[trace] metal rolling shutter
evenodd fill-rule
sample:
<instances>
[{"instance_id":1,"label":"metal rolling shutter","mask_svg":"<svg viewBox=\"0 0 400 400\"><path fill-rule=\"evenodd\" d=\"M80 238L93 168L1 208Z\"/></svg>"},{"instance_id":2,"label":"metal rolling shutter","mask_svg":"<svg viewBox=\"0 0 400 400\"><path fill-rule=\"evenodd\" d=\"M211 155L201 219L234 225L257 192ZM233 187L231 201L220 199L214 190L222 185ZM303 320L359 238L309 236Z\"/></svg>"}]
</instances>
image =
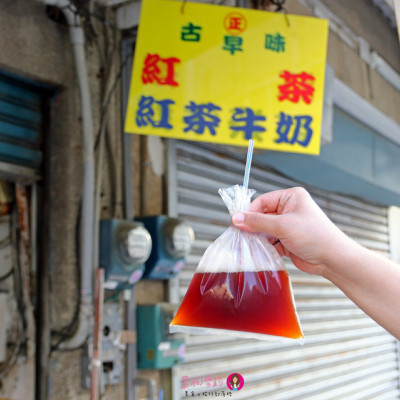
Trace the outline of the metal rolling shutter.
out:
<instances>
[{"instance_id":1,"label":"metal rolling shutter","mask_svg":"<svg viewBox=\"0 0 400 400\"><path fill-rule=\"evenodd\" d=\"M0 172L1 176L12 180L16 179L30 181L34 181L39 179L39 171L42 161L42 154L41 147L43 118L42 113L43 96L41 88L28 83L23 80L12 77L7 74L0 72Z\"/></svg>"},{"instance_id":2,"label":"metal rolling shutter","mask_svg":"<svg viewBox=\"0 0 400 400\"><path fill-rule=\"evenodd\" d=\"M328 400L332 399L350 400L373 399L386 400L399 398L399 377L396 340L361 311L338 289L325 279L303 273L287 262L287 267L291 276L297 308L306 339L304 346L238 339L220 336L187 336L187 352L185 364L173 369L173 400L187 399L181 387L182 377L228 376L231 372L239 372L244 376L245 384L243 390L234 393L235 399L258 400ZM225 230L229 222L228 213L217 192L218 188L240 183L242 179L245 157L225 148L187 142L170 141L169 148L169 196L170 212L185 218L193 226L196 236L195 245L186 267L180 274L177 281L171 285L171 297L178 301L183 297L199 260L208 245ZM360 243L385 254L389 253L387 209L357 200L318 190L310 190L314 198L335 223ZM294 186L299 183L283 177L270 169L254 165L251 172L250 187L256 189L258 194L273 190ZM197 388L189 387L188 391L203 392L206 387Z\"/></svg>"}]
</instances>

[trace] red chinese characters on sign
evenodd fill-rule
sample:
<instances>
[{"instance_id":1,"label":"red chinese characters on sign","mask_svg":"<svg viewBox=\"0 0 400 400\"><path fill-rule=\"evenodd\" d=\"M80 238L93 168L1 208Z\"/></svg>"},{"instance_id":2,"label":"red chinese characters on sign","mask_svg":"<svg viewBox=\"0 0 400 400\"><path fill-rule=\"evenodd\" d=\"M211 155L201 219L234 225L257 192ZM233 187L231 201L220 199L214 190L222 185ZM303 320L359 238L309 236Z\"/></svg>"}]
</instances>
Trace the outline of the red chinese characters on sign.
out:
<instances>
[{"instance_id":1,"label":"red chinese characters on sign","mask_svg":"<svg viewBox=\"0 0 400 400\"><path fill-rule=\"evenodd\" d=\"M224 19L224 26L228 33L232 35L238 35L244 32L247 27L247 22L243 14L242 14L238 12L233 12L228 14L227 14Z\"/></svg>"},{"instance_id":2,"label":"red chinese characters on sign","mask_svg":"<svg viewBox=\"0 0 400 400\"><path fill-rule=\"evenodd\" d=\"M175 57L166 58L162 58L157 54L147 54L144 63L141 79L144 84L155 83L161 85L178 86L178 83L175 79L175 64L179 63L182 61Z\"/></svg>"},{"instance_id":3,"label":"red chinese characters on sign","mask_svg":"<svg viewBox=\"0 0 400 400\"><path fill-rule=\"evenodd\" d=\"M279 76L285 80L285 84L278 86L280 94L278 97L278 101L288 100L294 103L298 103L301 99L307 104L311 104L313 95L315 89L312 85L315 79L313 76L305 72L298 74L293 74L286 70Z\"/></svg>"}]
</instances>

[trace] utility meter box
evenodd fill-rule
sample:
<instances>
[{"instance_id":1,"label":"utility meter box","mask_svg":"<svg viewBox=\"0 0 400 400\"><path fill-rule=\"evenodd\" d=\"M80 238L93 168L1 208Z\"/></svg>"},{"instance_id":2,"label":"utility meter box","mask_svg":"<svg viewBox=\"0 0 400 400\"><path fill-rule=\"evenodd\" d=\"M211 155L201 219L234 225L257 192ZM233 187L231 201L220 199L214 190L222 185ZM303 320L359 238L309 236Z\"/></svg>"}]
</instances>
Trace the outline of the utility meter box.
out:
<instances>
[{"instance_id":1,"label":"utility meter box","mask_svg":"<svg viewBox=\"0 0 400 400\"><path fill-rule=\"evenodd\" d=\"M190 252L194 239L194 233L192 227L182 219L178 218L172 218L162 215L149 217L138 218L149 232L153 241L153 246L150 256L145 265L146 266L144 276L145 278L154 279L169 279L177 275L184 266L186 257Z\"/></svg>"},{"instance_id":2,"label":"utility meter box","mask_svg":"<svg viewBox=\"0 0 400 400\"><path fill-rule=\"evenodd\" d=\"M185 346L184 339L177 334L169 334L169 325L176 311L178 306L174 304L164 303L153 305L145 305L137 306L137 339L138 369L161 369L170 368L183 362L185 351Z\"/></svg>"},{"instance_id":3,"label":"utility meter box","mask_svg":"<svg viewBox=\"0 0 400 400\"><path fill-rule=\"evenodd\" d=\"M145 267L145 263L151 253L152 243L151 237L148 231L144 228L142 223L124 220L111 219L100 221L100 232L99 245L100 259L99 266L105 270L105 288L112 290L122 289L131 287L142 278Z\"/></svg>"}]
</instances>

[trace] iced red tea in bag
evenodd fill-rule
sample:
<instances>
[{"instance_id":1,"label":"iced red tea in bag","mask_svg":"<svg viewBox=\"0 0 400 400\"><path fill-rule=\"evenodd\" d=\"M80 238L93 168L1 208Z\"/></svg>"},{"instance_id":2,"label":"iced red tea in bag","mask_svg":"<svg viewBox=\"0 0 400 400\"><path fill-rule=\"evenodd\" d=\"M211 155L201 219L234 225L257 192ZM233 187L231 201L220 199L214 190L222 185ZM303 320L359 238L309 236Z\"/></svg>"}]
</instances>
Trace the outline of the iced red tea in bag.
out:
<instances>
[{"instance_id":1,"label":"iced red tea in bag","mask_svg":"<svg viewBox=\"0 0 400 400\"><path fill-rule=\"evenodd\" d=\"M247 232L231 226L209 246L200 261L184 298L170 326L170 332L184 332L194 334L226 334L241 337L263 339L290 339L302 341L303 335L295 307L290 280L283 261L275 249L263 234ZM218 190L231 214L240 211L247 211L254 191L242 186L236 186Z\"/></svg>"}]
</instances>

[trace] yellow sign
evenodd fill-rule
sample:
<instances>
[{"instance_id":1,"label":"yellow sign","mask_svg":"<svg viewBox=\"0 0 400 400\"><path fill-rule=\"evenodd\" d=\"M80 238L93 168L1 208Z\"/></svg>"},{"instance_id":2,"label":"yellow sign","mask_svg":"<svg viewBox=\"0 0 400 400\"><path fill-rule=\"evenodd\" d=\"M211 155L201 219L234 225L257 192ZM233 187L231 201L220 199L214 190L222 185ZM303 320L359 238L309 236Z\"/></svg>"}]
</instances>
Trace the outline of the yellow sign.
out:
<instances>
[{"instance_id":1,"label":"yellow sign","mask_svg":"<svg viewBox=\"0 0 400 400\"><path fill-rule=\"evenodd\" d=\"M246 146L252 137L257 148L300 153L319 154L328 27L328 22L322 19L261 11L170 0L143 0L125 127L126 132L233 145Z\"/></svg>"}]
</instances>

